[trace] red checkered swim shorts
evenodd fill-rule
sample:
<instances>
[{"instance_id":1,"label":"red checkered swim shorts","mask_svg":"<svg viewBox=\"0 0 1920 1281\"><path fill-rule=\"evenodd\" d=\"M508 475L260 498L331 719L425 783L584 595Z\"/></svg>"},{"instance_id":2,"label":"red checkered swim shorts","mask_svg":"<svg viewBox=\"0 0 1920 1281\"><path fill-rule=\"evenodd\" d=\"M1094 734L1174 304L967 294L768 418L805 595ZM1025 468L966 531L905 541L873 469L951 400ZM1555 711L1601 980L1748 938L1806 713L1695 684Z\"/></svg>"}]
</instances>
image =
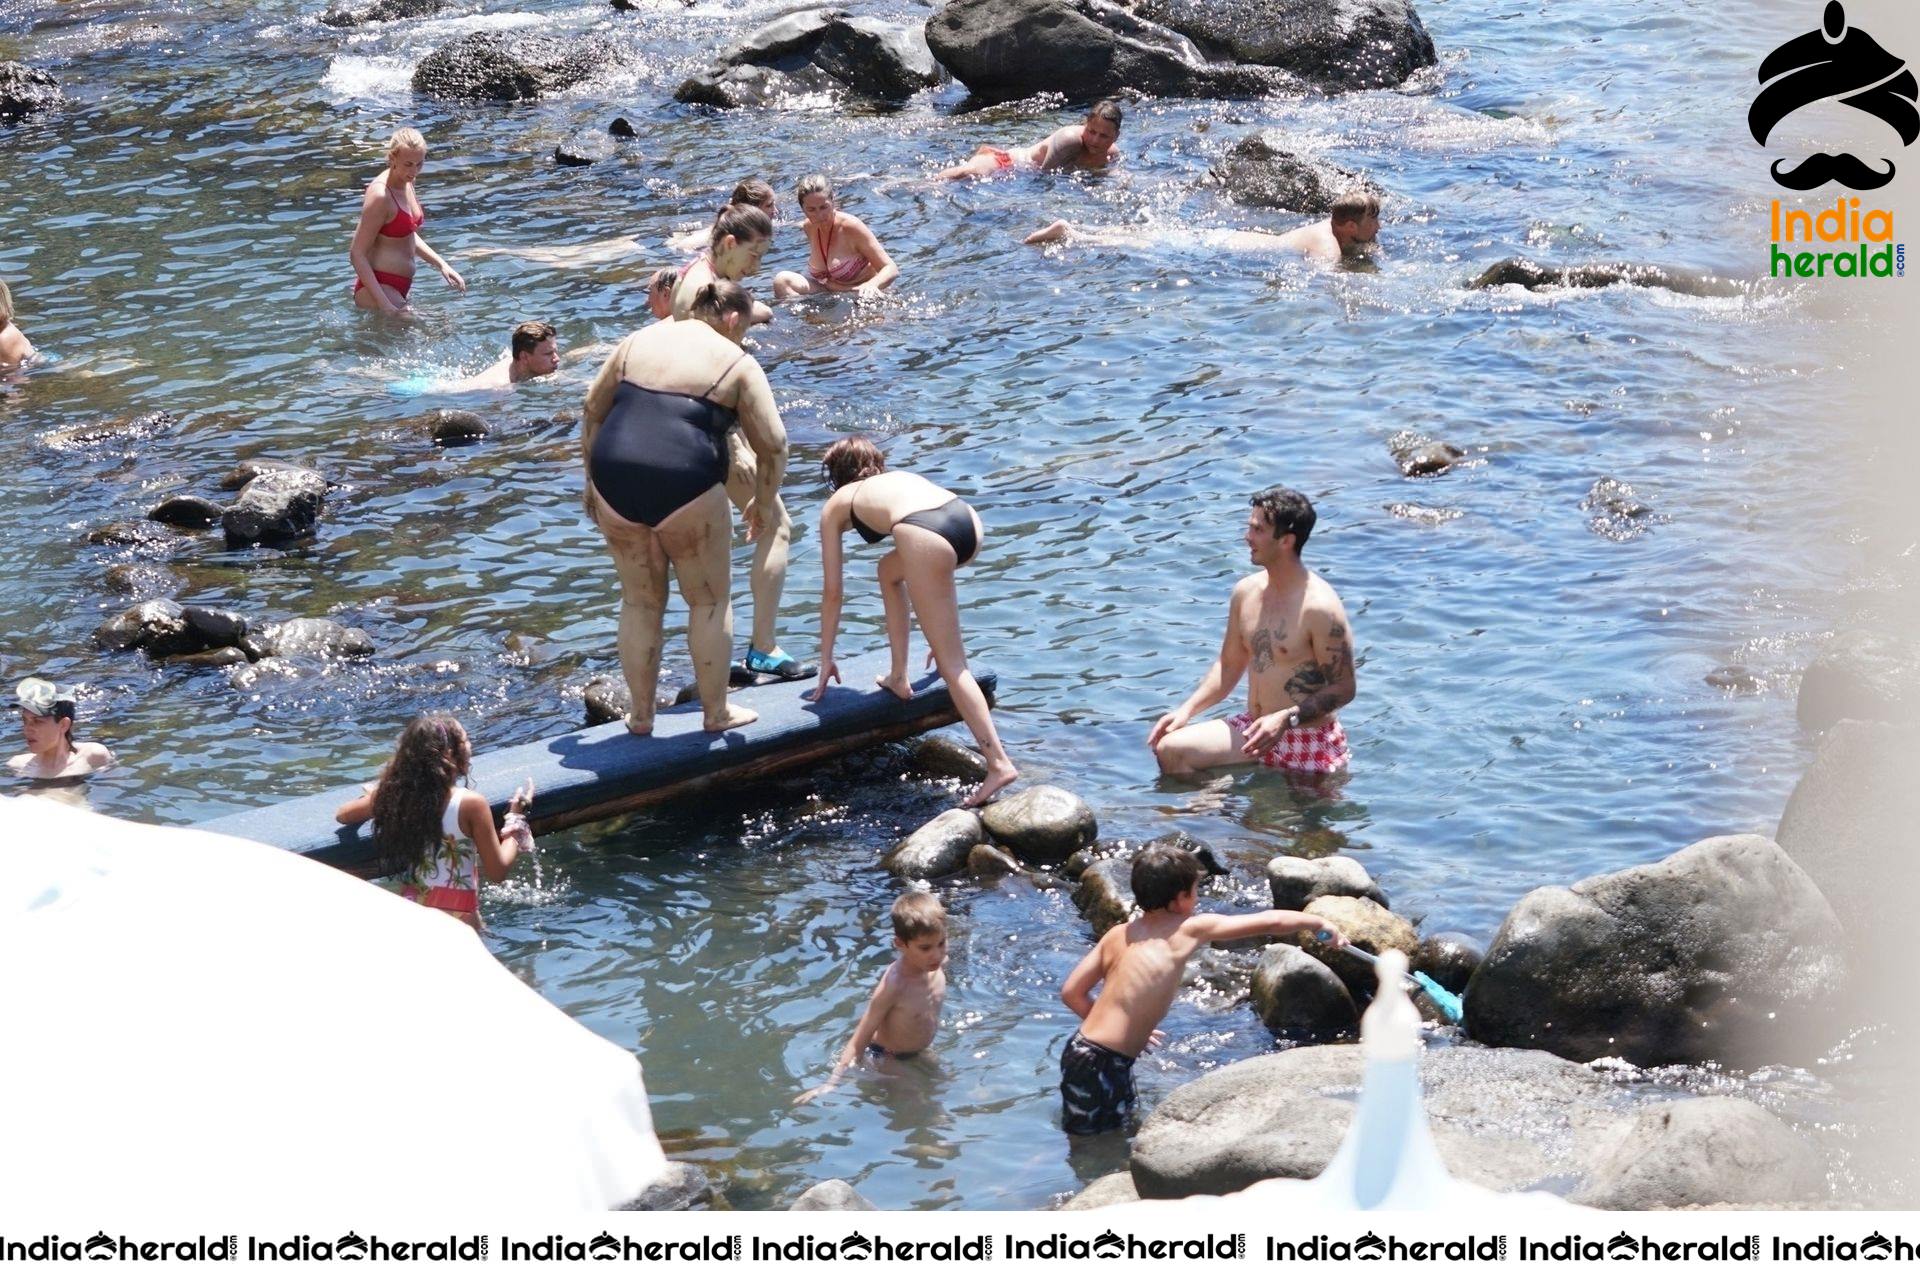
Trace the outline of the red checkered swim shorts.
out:
<instances>
[{"instance_id":1,"label":"red checkered swim shorts","mask_svg":"<svg viewBox=\"0 0 1920 1281\"><path fill-rule=\"evenodd\" d=\"M1284 730L1259 763L1269 768L1314 775L1334 774L1347 768L1351 758L1346 735L1336 717L1330 717L1319 725L1296 727ZM1249 713L1241 713L1229 718L1228 725L1244 739L1255 718Z\"/></svg>"}]
</instances>

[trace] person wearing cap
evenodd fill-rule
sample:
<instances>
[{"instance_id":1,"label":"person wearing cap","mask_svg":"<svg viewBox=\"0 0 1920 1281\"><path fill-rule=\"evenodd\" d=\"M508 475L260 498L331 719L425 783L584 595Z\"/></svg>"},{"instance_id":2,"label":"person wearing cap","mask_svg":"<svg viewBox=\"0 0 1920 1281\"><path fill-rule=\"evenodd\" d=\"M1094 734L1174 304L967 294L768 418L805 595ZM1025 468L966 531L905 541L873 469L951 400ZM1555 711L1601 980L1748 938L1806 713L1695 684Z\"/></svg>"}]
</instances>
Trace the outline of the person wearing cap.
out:
<instances>
[{"instance_id":1,"label":"person wearing cap","mask_svg":"<svg viewBox=\"0 0 1920 1281\"><path fill-rule=\"evenodd\" d=\"M82 777L104 770L115 762L112 751L98 742L75 742L73 733L76 704L71 691L62 691L50 681L31 677L18 685L11 705L19 710L28 751L10 758L8 764L17 777L32 779L58 779Z\"/></svg>"}]
</instances>

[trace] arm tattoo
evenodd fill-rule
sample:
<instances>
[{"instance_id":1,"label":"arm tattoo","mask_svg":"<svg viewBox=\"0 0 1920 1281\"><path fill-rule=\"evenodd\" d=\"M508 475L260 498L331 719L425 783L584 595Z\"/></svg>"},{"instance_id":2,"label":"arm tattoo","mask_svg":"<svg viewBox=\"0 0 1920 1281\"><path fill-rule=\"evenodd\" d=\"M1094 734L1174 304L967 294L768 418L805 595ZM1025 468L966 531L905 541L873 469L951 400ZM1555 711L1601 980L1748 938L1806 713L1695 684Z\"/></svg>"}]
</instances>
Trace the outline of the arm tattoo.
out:
<instances>
[{"instance_id":1,"label":"arm tattoo","mask_svg":"<svg viewBox=\"0 0 1920 1281\"><path fill-rule=\"evenodd\" d=\"M1350 700L1350 696L1343 691L1352 684L1354 671L1352 647L1344 625L1336 620L1329 629L1328 658L1324 671L1318 664L1311 664L1296 674L1295 681L1302 681L1299 689L1291 680L1286 688L1296 696L1296 707L1302 721L1314 720L1329 714ZM1310 671L1316 679L1312 684L1301 680Z\"/></svg>"}]
</instances>

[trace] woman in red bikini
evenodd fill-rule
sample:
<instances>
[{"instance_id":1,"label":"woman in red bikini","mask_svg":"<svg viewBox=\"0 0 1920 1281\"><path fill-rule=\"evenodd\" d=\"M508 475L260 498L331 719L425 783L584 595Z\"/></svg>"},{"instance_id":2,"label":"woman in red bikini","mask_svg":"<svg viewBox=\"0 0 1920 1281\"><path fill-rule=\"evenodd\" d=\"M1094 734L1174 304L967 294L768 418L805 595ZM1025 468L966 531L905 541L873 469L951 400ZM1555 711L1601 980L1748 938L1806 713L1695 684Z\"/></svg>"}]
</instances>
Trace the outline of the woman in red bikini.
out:
<instances>
[{"instance_id":1,"label":"woman in red bikini","mask_svg":"<svg viewBox=\"0 0 1920 1281\"><path fill-rule=\"evenodd\" d=\"M391 313L407 313L416 257L434 267L455 290L464 291L466 282L418 233L427 217L413 186L426 158L426 142L420 131L409 127L396 131L389 142L386 169L366 187L360 219L349 250L355 274L354 301L360 308Z\"/></svg>"},{"instance_id":2,"label":"woman in red bikini","mask_svg":"<svg viewBox=\"0 0 1920 1281\"><path fill-rule=\"evenodd\" d=\"M776 274L773 283L775 300L817 293L856 292L865 297L875 297L897 279L900 269L867 226L857 217L837 210L834 193L826 176L815 174L804 178L797 186L797 198L805 216L804 228L809 242L807 275L785 271Z\"/></svg>"}]
</instances>

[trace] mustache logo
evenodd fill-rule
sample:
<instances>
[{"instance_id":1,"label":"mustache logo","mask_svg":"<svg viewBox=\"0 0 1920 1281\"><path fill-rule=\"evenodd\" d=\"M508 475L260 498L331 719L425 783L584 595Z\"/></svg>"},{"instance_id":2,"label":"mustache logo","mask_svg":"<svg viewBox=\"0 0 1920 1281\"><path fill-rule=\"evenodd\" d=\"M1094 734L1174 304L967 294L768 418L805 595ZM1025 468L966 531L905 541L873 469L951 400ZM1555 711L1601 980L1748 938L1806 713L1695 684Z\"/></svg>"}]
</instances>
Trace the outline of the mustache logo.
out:
<instances>
[{"instance_id":1,"label":"mustache logo","mask_svg":"<svg viewBox=\"0 0 1920 1281\"><path fill-rule=\"evenodd\" d=\"M1821 28L1786 41L1763 60L1757 76L1763 87L1749 110L1749 127L1754 140L1764 146L1774 127L1801 107L1832 99L1880 120L1896 130L1905 146L1920 138L1920 85L1902 60L1882 47L1863 28L1849 26L1840 0L1831 0L1825 7ZM1873 190L1888 183L1896 170L1890 159L1882 171L1850 154L1818 152L1790 168L1778 160L1770 170L1777 183L1792 190L1808 191L1831 181L1858 190Z\"/></svg>"}]
</instances>

